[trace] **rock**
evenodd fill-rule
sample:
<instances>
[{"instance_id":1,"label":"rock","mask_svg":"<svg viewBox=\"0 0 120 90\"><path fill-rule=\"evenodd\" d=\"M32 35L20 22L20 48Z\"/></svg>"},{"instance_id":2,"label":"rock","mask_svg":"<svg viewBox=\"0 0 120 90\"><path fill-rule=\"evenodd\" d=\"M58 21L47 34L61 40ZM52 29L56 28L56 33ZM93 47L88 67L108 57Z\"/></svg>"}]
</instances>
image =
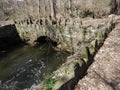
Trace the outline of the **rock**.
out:
<instances>
[{"instance_id":1,"label":"rock","mask_svg":"<svg viewBox=\"0 0 120 90\"><path fill-rule=\"evenodd\" d=\"M120 90L120 49L118 49L120 46L120 32L119 27L120 29L120 23L115 26L116 28L110 32L109 36L105 41L103 45L97 53L94 58L94 63L92 63L92 64L87 71L87 75L86 75L80 80L79 81L77 85L76 86L75 90Z\"/></svg>"},{"instance_id":2,"label":"rock","mask_svg":"<svg viewBox=\"0 0 120 90\"><path fill-rule=\"evenodd\" d=\"M89 52L89 48L87 47L82 47L81 50L81 57L84 61L86 64L88 62L90 54Z\"/></svg>"},{"instance_id":3,"label":"rock","mask_svg":"<svg viewBox=\"0 0 120 90\"><path fill-rule=\"evenodd\" d=\"M4 20L5 19L5 15L3 11L1 10L0 9L0 13L1 17L0 15L0 20Z\"/></svg>"},{"instance_id":4,"label":"rock","mask_svg":"<svg viewBox=\"0 0 120 90\"><path fill-rule=\"evenodd\" d=\"M97 41L98 45L101 45L104 41L105 37L104 39L102 31L98 31L97 34L97 39L98 43Z\"/></svg>"},{"instance_id":5,"label":"rock","mask_svg":"<svg viewBox=\"0 0 120 90\"><path fill-rule=\"evenodd\" d=\"M56 74L57 82L56 81L55 85L53 90L58 90L59 89L66 83L70 80L74 78L75 76L74 77L75 73L76 65L78 63L70 63L66 65L64 65L58 69L56 73L57 75ZM67 86L67 88L69 87L71 86Z\"/></svg>"},{"instance_id":6,"label":"rock","mask_svg":"<svg viewBox=\"0 0 120 90\"><path fill-rule=\"evenodd\" d=\"M80 45L78 50L76 51L74 55L73 55L69 58L67 58L67 61L57 70L57 74L54 75L52 75L58 79L56 79L57 81L55 85L54 90L73 90L73 88L78 79L79 78L84 75L85 72L89 65L93 62L93 58L95 54L95 53L99 48L105 39L106 38L104 34L105 34L106 29L104 27L107 27L106 26L105 24L103 27L99 28L100 29L96 31L97 34L94 39L90 42L89 41L87 42L82 41L84 42L78 45ZM100 79L99 82L100 80L102 84L98 84L101 86L100 89L103 90L101 89L106 90L104 89L105 83L103 82L104 81ZM111 89L111 87L107 86L109 87L106 87L107 90ZM108 23L110 24L110 27L112 27L112 23ZM76 68L79 68L75 70L75 66L79 66ZM95 80L94 78L93 83L94 81L97 82L96 78ZM85 84L87 85L88 84L89 86L89 83ZM88 88L83 87L86 89Z\"/></svg>"},{"instance_id":7,"label":"rock","mask_svg":"<svg viewBox=\"0 0 120 90\"><path fill-rule=\"evenodd\" d=\"M94 56L95 52L96 52L98 47L97 46L97 40L93 40L90 44L89 49L90 55Z\"/></svg>"}]
</instances>

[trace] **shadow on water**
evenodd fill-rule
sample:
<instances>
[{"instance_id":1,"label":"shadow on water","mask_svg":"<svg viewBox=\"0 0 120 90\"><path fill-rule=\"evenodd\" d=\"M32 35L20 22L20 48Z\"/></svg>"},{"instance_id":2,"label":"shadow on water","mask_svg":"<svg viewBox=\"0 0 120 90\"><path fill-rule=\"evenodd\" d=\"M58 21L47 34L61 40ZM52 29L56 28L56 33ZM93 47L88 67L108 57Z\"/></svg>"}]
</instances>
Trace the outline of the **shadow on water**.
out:
<instances>
[{"instance_id":1,"label":"shadow on water","mask_svg":"<svg viewBox=\"0 0 120 90\"><path fill-rule=\"evenodd\" d=\"M55 51L52 47L57 45L58 44L48 38L44 36L38 39L40 45L36 47L18 47L11 51L7 53L5 57L1 57L0 60L0 79L2 82L2 89L5 90L12 90L14 88L16 90L21 90L25 88L31 88L35 86L41 82L43 78L44 78L49 75L52 71L56 70L65 60L68 55L68 54L63 53L58 51ZM47 42L46 40L47 38Z\"/></svg>"},{"instance_id":2,"label":"shadow on water","mask_svg":"<svg viewBox=\"0 0 120 90\"><path fill-rule=\"evenodd\" d=\"M4 57L6 54L6 53L15 48L19 46L21 46L25 44L26 43L22 42L21 38L19 37L18 33L14 24L10 25L8 25L0 27L0 57Z\"/></svg>"}]
</instances>

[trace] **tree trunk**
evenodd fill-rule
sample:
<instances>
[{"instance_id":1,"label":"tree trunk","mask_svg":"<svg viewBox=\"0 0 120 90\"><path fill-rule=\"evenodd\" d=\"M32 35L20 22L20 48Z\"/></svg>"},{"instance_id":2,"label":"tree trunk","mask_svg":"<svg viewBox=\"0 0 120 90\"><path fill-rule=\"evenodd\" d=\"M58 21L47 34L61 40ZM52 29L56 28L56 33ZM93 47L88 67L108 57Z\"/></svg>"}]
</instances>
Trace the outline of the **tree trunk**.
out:
<instances>
[{"instance_id":1,"label":"tree trunk","mask_svg":"<svg viewBox=\"0 0 120 90\"><path fill-rule=\"evenodd\" d=\"M55 5L54 0L50 0L51 13L51 18L54 19L55 19Z\"/></svg>"},{"instance_id":2,"label":"tree trunk","mask_svg":"<svg viewBox=\"0 0 120 90\"><path fill-rule=\"evenodd\" d=\"M70 2L68 2L69 6L69 12L71 15L71 0L67 0Z\"/></svg>"}]
</instances>

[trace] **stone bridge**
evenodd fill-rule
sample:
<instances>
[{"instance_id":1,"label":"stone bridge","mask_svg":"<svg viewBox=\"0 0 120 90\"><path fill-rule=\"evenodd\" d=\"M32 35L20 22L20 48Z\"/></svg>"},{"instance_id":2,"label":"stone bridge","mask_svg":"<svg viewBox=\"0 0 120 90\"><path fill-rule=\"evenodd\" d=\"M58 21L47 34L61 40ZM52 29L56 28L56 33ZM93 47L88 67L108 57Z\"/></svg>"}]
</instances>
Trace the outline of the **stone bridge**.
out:
<instances>
[{"instance_id":1,"label":"stone bridge","mask_svg":"<svg viewBox=\"0 0 120 90\"><path fill-rule=\"evenodd\" d=\"M21 40L30 45L34 45L40 42L38 41L40 37L46 37L52 41L57 43L57 47L55 48L62 50L69 51L73 51L73 52L77 51L81 43L86 42L88 43L96 39L100 39L97 37L101 37L104 36L106 32L102 32L102 30L109 30L111 26L111 21L114 19L109 18L106 21L106 23L100 24L94 26L90 25L82 25L82 20L79 18L61 18L60 20L54 21L53 21L49 19L44 18L40 19L30 19L32 18L27 19L14 21L11 25L5 25L5 26L0 28L1 33L0 34L0 40L2 40L4 38L8 39L9 42L14 42L13 38L16 38L18 33L18 38L19 36ZM12 38L10 41L10 37L12 36Z\"/></svg>"},{"instance_id":2,"label":"stone bridge","mask_svg":"<svg viewBox=\"0 0 120 90\"><path fill-rule=\"evenodd\" d=\"M56 21L54 21L47 19L32 19L30 18L26 20L23 20L15 22L15 25L18 33L22 40L29 44L30 45L34 45L40 37L44 36L47 37L53 41L57 43L57 47L62 50L67 50L75 52L78 48L82 42L86 42L88 43L96 39L98 39L98 37L103 37L106 33L107 32L102 32L102 30L108 30L108 32L111 26L111 23L113 19L112 18L108 18L105 23L95 26L86 26L82 25L82 22L80 18L68 19L64 18L60 20Z\"/></svg>"},{"instance_id":3,"label":"stone bridge","mask_svg":"<svg viewBox=\"0 0 120 90\"><path fill-rule=\"evenodd\" d=\"M57 42L57 47L60 49L73 50L75 49L77 44L78 44L78 41L82 41L84 39L83 34L83 29L81 27L81 22L79 18L77 21L70 19L63 19L63 21L59 20L61 21L53 21L45 19L34 20L32 19L26 19L28 20L23 20L15 22L15 25L20 37L21 37L21 39L31 45L34 45L36 43L37 39L43 36L47 37L55 42Z\"/></svg>"}]
</instances>

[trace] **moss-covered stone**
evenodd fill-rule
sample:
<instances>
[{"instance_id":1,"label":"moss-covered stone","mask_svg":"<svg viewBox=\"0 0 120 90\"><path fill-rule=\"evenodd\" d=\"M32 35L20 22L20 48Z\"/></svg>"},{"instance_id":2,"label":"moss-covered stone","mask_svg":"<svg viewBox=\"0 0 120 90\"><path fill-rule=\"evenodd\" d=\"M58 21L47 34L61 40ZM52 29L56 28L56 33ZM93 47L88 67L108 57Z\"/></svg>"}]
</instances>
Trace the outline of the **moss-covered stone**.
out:
<instances>
[{"instance_id":1,"label":"moss-covered stone","mask_svg":"<svg viewBox=\"0 0 120 90\"><path fill-rule=\"evenodd\" d=\"M57 81L56 82L53 90L57 90L57 89L61 88L62 84L63 85L75 77L75 69L77 68L77 64L79 63L76 62L72 62L74 63L70 63L62 66L56 71L56 77L55 77ZM58 75L57 76L57 74L58 74Z\"/></svg>"},{"instance_id":2,"label":"moss-covered stone","mask_svg":"<svg viewBox=\"0 0 120 90\"><path fill-rule=\"evenodd\" d=\"M97 49L97 40L96 39L92 41L91 42L89 48L90 55L92 55L92 57L95 53Z\"/></svg>"},{"instance_id":3,"label":"moss-covered stone","mask_svg":"<svg viewBox=\"0 0 120 90\"><path fill-rule=\"evenodd\" d=\"M89 52L89 48L87 47L82 47L81 52L81 58L87 63L89 59L90 53Z\"/></svg>"}]
</instances>

